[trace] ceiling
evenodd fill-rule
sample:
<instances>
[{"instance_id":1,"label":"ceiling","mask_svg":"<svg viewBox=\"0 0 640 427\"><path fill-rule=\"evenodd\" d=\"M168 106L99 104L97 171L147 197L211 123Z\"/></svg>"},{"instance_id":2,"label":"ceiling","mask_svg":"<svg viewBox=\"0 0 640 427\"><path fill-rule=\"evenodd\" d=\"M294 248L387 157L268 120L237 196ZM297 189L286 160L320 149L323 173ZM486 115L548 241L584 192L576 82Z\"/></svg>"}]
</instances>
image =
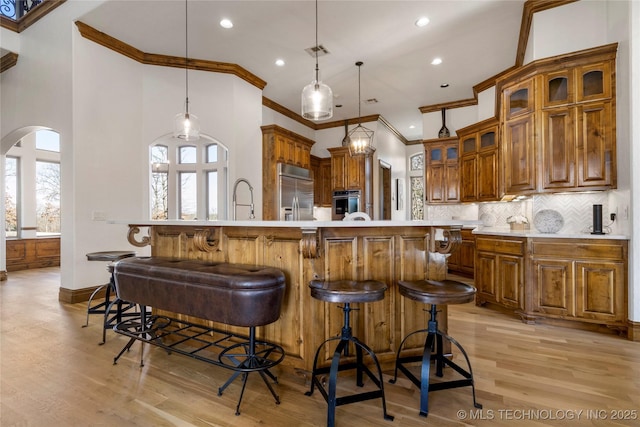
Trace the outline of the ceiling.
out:
<instances>
[{"instance_id":1,"label":"ceiling","mask_svg":"<svg viewBox=\"0 0 640 427\"><path fill-rule=\"evenodd\" d=\"M319 57L320 79L333 89L335 109L329 123L358 117L358 69L354 63L361 60L361 116L379 114L408 141L423 139L421 107L474 98L473 86L515 65L524 0L333 1L321 0L318 4L318 43L330 52ZM315 59L304 50L315 46L315 1L243 1L188 0L188 57L237 64L267 82L262 95L299 114L301 89L314 79ZM185 2L180 0L106 1L78 20L144 52L181 57L185 57ZM421 16L427 16L431 22L425 27L419 28L414 22ZM218 23L223 18L232 19L234 27L225 30ZM442 65L431 65L434 57L442 58ZM281 68L274 64L278 57L286 62ZM367 103L368 99L377 99L377 103ZM439 87L448 82L448 88Z\"/></svg>"}]
</instances>

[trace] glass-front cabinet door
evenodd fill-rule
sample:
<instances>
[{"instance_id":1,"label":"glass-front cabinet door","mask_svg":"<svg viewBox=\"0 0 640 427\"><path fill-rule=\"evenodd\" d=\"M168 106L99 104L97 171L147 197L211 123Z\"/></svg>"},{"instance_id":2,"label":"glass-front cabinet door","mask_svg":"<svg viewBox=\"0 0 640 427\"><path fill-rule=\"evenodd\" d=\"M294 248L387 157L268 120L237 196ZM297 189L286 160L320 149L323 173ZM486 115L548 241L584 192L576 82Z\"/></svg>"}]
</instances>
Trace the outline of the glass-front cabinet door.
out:
<instances>
[{"instance_id":1,"label":"glass-front cabinet door","mask_svg":"<svg viewBox=\"0 0 640 427\"><path fill-rule=\"evenodd\" d=\"M543 106L547 107L565 105L575 102L573 70L564 70L560 71L549 73L543 75Z\"/></svg>"},{"instance_id":2,"label":"glass-front cabinet door","mask_svg":"<svg viewBox=\"0 0 640 427\"><path fill-rule=\"evenodd\" d=\"M533 112L535 107L534 96L534 77L505 88L503 90L503 105L504 113L503 115L507 121Z\"/></svg>"},{"instance_id":3,"label":"glass-front cabinet door","mask_svg":"<svg viewBox=\"0 0 640 427\"><path fill-rule=\"evenodd\" d=\"M607 99L611 97L612 79L611 66L609 61L606 61L576 68L577 78L577 102L592 101L594 100Z\"/></svg>"}]
</instances>

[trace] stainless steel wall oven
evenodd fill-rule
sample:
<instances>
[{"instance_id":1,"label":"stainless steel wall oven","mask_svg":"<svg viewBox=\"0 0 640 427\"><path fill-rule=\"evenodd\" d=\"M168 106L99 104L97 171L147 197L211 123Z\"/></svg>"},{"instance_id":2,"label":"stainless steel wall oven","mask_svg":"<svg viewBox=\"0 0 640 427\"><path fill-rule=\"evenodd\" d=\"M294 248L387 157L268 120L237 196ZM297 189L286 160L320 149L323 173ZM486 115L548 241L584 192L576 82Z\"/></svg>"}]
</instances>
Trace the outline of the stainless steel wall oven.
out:
<instances>
[{"instance_id":1,"label":"stainless steel wall oven","mask_svg":"<svg viewBox=\"0 0 640 427\"><path fill-rule=\"evenodd\" d=\"M361 211L361 190L342 190L342 191L333 191L332 210L332 220L342 220L347 213L352 213Z\"/></svg>"}]
</instances>

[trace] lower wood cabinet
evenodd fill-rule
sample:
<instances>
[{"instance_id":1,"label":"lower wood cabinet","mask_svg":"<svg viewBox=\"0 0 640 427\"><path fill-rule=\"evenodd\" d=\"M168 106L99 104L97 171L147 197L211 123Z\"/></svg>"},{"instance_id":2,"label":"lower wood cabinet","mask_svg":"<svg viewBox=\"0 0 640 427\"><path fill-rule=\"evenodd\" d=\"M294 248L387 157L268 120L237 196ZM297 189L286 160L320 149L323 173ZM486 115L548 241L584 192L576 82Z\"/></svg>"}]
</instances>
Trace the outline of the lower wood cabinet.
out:
<instances>
[{"instance_id":1,"label":"lower wood cabinet","mask_svg":"<svg viewBox=\"0 0 640 427\"><path fill-rule=\"evenodd\" d=\"M627 241L607 240L593 240L587 243L581 240L551 239L532 239L531 248L531 302L528 313L533 316L542 315L566 319L576 319L587 322L604 323L611 327L626 326L627 302L627 267Z\"/></svg>"},{"instance_id":2,"label":"lower wood cabinet","mask_svg":"<svg viewBox=\"0 0 640 427\"><path fill-rule=\"evenodd\" d=\"M524 321L531 323L541 320L567 321L580 322L585 326L601 325L627 333L628 240L607 239L521 238L489 235L476 235L475 280L477 290L476 305L491 304L513 311L522 317Z\"/></svg>"},{"instance_id":3,"label":"lower wood cabinet","mask_svg":"<svg viewBox=\"0 0 640 427\"><path fill-rule=\"evenodd\" d=\"M471 229L461 229L461 243L457 250L454 251L448 258L447 263L448 271L454 273L469 277L474 277L475 253L475 237L473 234Z\"/></svg>"},{"instance_id":4,"label":"lower wood cabinet","mask_svg":"<svg viewBox=\"0 0 640 427\"><path fill-rule=\"evenodd\" d=\"M489 302L498 304L504 307L520 310L524 309L524 260L526 244L526 239L522 238L476 237L476 269L475 280L477 291L476 304L481 305Z\"/></svg>"}]
</instances>

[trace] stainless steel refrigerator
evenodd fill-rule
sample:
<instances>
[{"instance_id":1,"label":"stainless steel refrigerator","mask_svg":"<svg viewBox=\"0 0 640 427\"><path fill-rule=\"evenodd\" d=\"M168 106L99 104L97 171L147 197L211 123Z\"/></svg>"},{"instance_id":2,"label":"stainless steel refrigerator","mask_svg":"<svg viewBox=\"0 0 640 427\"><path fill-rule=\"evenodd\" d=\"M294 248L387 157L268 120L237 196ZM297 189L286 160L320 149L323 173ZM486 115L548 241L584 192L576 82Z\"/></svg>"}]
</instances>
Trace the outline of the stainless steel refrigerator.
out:
<instances>
[{"instance_id":1,"label":"stainless steel refrigerator","mask_svg":"<svg viewBox=\"0 0 640 427\"><path fill-rule=\"evenodd\" d=\"M278 205L279 219L284 221L289 220L313 220L314 186L311 170L287 164L277 163L278 182L277 197Z\"/></svg>"}]
</instances>

